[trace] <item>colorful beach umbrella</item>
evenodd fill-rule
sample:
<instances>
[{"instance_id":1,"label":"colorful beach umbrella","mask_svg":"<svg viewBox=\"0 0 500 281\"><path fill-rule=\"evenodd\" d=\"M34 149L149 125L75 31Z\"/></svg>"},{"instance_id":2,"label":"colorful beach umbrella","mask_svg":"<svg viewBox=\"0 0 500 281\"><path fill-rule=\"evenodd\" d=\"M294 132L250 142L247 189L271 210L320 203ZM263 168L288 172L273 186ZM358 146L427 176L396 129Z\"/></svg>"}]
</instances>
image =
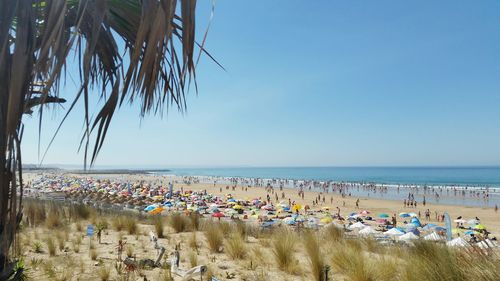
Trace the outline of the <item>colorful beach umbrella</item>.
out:
<instances>
[{"instance_id":1,"label":"colorful beach umbrella","mask_svg":"<svg viewBox=\"0 0 500 281\"><path fill-rule=\"evenodd\" d=\"M473 228L477 230L484 230L487 228L482 224L478 224L473 227Z\"/></svg>"},{"instance_id":2,"label":"colorful beach umbrella","mask_svg":"<svg viewBox=\"0 0 500 281\"><path fill-rule=\"evenodd\" d=\"M144 211L147 211L148 212L153 210L157 208L159 206L155 205L151 205L147 206L145 209L144 207Z\"/></svg>"},{"instance_id":3,"label":"colorful beach umbrella","mask_svg":"<svg viewBox=\"0 0 500 281\"><path fill-rule=\"evenodd\" d=\"M226 216L224 214L220 212L215 212L217 213L213 213L212 216L213 217L215 217L219 219L220 221L220 217L221 218Z\"/></svg>"},{"instance_id":4,"label":"colorful beach umbrella","mask_svg":"<svg viewBox=\"0 0 500 281\"><path fill-rule=\"evenodd\" d=\"M390 216L389 215L385 213L382 213L377 216L380 218L389 218Z\"/></svg>"},{"instance_id":5,"label":"colorful beach umbrella","mask_svg":"<svg viewBox=\"0 0 500 281\"><path fill-rule=\"evenodd\" d=\"M298 204L296 204L292 206L292 211L295 212L300 211L298 210L302 209L302 205Z\"/></svg>"},{"instance_id":6,"label":"colorful beach umbrella","mask_svg":"<svg viewBox=\"0 0 500 281\"><path fill-rule=\"evenodd\" d=\"M330 217L324 217L320 219L320 222L324 224L327 224L332 222L334 220Z\"/></svg>"},{"instance_id":7,"label":"colorful beach umbrella","mask_svg":"<svg viewBox=\"0 0 500 281\"><path fill-rule=\"evenodd\" d=\"M164 209L163 207L160 207L156 208L150 211L149 214L154 215L161 213Z\"/></svg>"}]
</instances>

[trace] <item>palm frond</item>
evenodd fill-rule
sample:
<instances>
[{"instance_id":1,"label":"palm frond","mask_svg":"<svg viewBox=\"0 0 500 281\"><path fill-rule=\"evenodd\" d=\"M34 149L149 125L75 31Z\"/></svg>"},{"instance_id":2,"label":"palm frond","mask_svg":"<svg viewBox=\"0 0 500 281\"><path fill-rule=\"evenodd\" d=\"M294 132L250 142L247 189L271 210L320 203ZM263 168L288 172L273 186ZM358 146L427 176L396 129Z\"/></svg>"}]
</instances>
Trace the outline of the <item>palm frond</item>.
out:
<instances>
[{"instance_id":1,"label":"palm frond","mask_svg":"<svg viewBox=\"0 0 500 281\"><path fill-rule=\"evenodd\" d=\"M12 243L21 211L21 198L17 198L17 186L22 186L20 145L22 132L22 114L33 112L34 106L39 106L40 121L43 114L44 105L65 101L59 97L59 87L64 80L68 57L72 55L77 58L79 91L75 95L67 114L74 108L78 100L84 97L85 129L81 144L85 151L85 163L91 137L95 136L90 164L94 163L103 144L114 113L125 102L138 104L142 116L149 113L161 113L166 105L174 105L182 112L186 107L186 96L190 83L195 77L194 49L197 45L204 54L204 37L202 45L195 43L195 24L196 0L0 0L0 83L0 154L0 201L0 272L8 261L8 251ZM90 95L95 95L104 101L95 118L91 118L89 106ZM17 172L20 182L15 181Z\"/></svg>"}]
</instances>

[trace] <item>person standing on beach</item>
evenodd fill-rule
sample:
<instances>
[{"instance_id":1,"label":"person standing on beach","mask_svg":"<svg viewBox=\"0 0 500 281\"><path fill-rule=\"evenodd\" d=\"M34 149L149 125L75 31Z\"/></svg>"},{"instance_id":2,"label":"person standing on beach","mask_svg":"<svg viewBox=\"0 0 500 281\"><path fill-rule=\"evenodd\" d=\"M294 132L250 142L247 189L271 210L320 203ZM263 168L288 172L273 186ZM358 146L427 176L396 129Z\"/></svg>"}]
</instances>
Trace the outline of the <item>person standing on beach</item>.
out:
<instances>
[{"instance_id":1,"label":"person standing on beach","mask_svg":"<svg viewBox=\"0 0 500 281\"><path fill-rule=\"evenodd\" d=\"M360 202L359 198L357 199L355 205L356 203L356 208L359 209L359 202Z\"/></svg>"},{"instance_id":2,"label":"person standing on beach","mask_svg":"<svg viewBox=\"0 0 500 281\"><path fill-rule=\"evenodd\" d=\"M495 212L498 212L498 206L499 205L495 204Z\"/></svg>"}]
</instances>

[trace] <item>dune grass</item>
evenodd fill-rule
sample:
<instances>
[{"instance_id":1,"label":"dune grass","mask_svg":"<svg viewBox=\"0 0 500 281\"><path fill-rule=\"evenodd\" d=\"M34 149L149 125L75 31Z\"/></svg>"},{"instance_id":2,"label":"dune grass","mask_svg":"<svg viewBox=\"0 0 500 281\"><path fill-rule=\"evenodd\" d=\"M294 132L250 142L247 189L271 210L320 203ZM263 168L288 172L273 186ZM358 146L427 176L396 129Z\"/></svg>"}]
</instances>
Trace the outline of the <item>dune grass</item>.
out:
<instances>
[{"instance_id":1,"label":"dune grass","mask_svg":"<svg viewBox=\"0 0 500 281\"><path fill-rule=\"evenodd\" d=\"M443 244L416 241L413 246L383 246L373 239L348 239L344 235L344 230L333 226L326 227L317 232L301 231L294 232L288 228L276 228L269 231L262 231L257 227L242 223L212 220L195 218L177 213L158 223L148 219L160 236L159 226L165 231L164 224L168 223L176 232L181 233L201 227L210 252L224 254L212 255L215 259L207 265L226 259L239 260L235 264L246 272L236 278L244 277L248 280L271 280L276 275L270 276L265 272L280 269L285 279L291 277L285 273L301 276L302 280L324 281L323 271L326 265L332 266L331 276L339 277L343 280L366 281L413 281L462 280L466 281L487 280L500 280L500 258L498 252L476 249L458 249L447 247ZM31 248L31 257L44 257L40 259L32 258L32 270L43 271L47 280L63 280L67 274L60 269L63 262L57 260L79 253L83 233L71 233L69 222L71 216L79 218L86 215L76 215L77 211L47 203L28 202L26 206L26 223L37 228L28 228L19 242ZM199 239L194 231L190 233L173 235L169 243L179 244L188 249L183 261L192 266L197 265L202 254L207 252L199 249L203 239ZM123 239L125 233L139 233L138 216L128 216L124 213L106 213L98 220L109 220L115 229L120 229L117 237ZM93 243L89 253L91 260L107 260L106 254L102 251L99 258ZM46 237L46 229L38 226L52 226L56 228L50 237ZM126 255L130 257L134 255L134 249L129 243L125 249ZM86 222L79 219L74 223L82 232ZM87 270L88 274L93 274L95 279L100 278L97 271L100 267L93 270ZM72 245L74 253L63 253L64 247ZM141 245L145 252L146 247L141 235L137 245ZM258 242L247 238L251 236L258 238ZM42 253L46 251L45 255L34 255L33 253ZM54 258L58 247L60 254ZM81 268L88 265L81 262Z\"/></svg>"},{"instance_id":2,"label":"dune grass","mask_svg":"<svg viewBox=\"0 0 500 281\"><path fill-rule=\"evenodd\" d=\"M108 266L104 265L98 268L97 273L99 280L103 281L107 281L111 279L111 268Z\"/></svg>"},{"instance_id":3,"label":"dune grass","mask_svg":"<svg viewBox=\"0 0 500 281\"><path fill-rule=\"evenodd\" d=\"M24 201L24 206L27 223L29 226L34 227L38 225L39 225L45 221L46 217L45 207L43 202L34 200L33 200L28 199Z\"/></svg>"},{"instance_id":4,"label":"dune grass","mask_svg":"<svg viewBox=\"0 0 500 281\"><path fill-rule=\"evenodd\" d=\"M316 233L308 232L304 234L303 241L304 247L309 260L310 266L310 270L313 278L317 281L325 281L324 268L326 264L323 254L321 250L320 243Z\"/></svg>"},{"instance_id":5,"label":"dune grass","mask_svg":"<svg viewBox=\"0 0 500 281\"><path fill-rule=\"evenodd\" d=\"M134 255L134 247L131 245L127 245L126 249L126 253L127 257L132 258Z\"/></svg>"},{"instance_id":6,"label":"dune grass","mask_svg":"<svg viewBox=\"0 0 500 281\"><path fill-rule=\"evenodd\" d=\"M241 233L232 233L226 240L225 247L225 251L231 258L236 259L244 259L246 255L247 249L245 242L240 234Z\"/></svg>"},{"instance_id":7,"label":"dune grass","mask_svg":"<svg viewBox=\"0 0 500 281\"><path fill-rule=\"evenodd\" d=\"M82 222L79 221L75 223L75 228L77 232L82 232L83 230L83 226Z\"/></svg>"},{"instance_id":8,"label":"dune grass","mask_svg":"<svg viewBox=\"0 0 500 281\"><path fill-rule=\"evenodd\" d=\"M297 242L297 236L290 229L285 228L281 228L283 229L278 229L273 233L271 249L277 265L279 269L285 272L292 274L299 274L301 270L298 262L295 257L295 250Z\"/></svg>"},{"instance_id":9,"label":"dune grass","mask_svg":"<svg viewBox=\"0 0 500 281\"><path fill-rule=\"evenodd\" d=\"M193 251L189 251L188 256L189 262L191 267L194 267L198 265L198 258L197 253Z\"/></svg>"},{"instance_id":10,"label":"dune grass","mask_svg":"<svg viewBox=\"0 0 500 281\"><path fill-rule=\"evenodd\" d=\"M158 238L164 238L164 220L162 216L155 216L154 221L153 221L156 233Z\"/></svg>"},{"instance_id":11,"label":"dune grass","mask_svg":"<svg viewBox=\"0 0 500 281\"><path fill-rule=\"evenodd\" d=\"M50 204L48 214L45 221L46 227L49 229L57 228L62 226L63 224L63 218L62 210L58 205L54 204Z\"/></svg>"},{"instance_id":12,"label":"dune grass","mask_svg":"<svg viewBox=\"0 0 500 281\"><path fill-rule=\"evenodd\" d=\"M64 233L60 231L59 230L56 234L57 243L59 251L63 251L65 246L66 238Z\"/></svg>"},{"instance_id":13,"label":"dune grass","mask_svg":"<svg viewBox=\"0 0 500 281\"><path fill-rule=\"evenodd\" d=\"M169 217L169 223L176 233L179 233L187 231L191 223L190 222L185 216L179 213L172 213Z\"/></svg>"},{"instance_id":14,"label":"dune grass","mask_svg":"<svg viewBox=\"0 0 500 281\"><path fill-rule=\"evenodd\" d=\"M46 239L47 249L50 256L55 256L56 254L56 246L52 237L50 236L49 235Z\"/></svg>"},{"instance_id":15,"label":"dune grass","mask_svg":"<svg viewBox=\"0 0 500 281\"><path fill-rule=\"evenodd\" d=\"M73 219L75 221L82 220L88 220L91 214L91 208L85 205L81 204L73 204L69 209L69 214L72 220Z\"/></svg>"},{"instance_id":16,"label":"dune grass","mask_svg":"<svg viewBox=\"0 0 500 281\"><path fill-rule=\"evenodd\" d=\"M200 228L200 215L196 213L191 213L189 216L191 229L194 231L198 231Z\"/></svg>"},{"instance_id":17,"label":"dune grass","mask_svg":"<svg viewBox=\"0 0 500 281\"><path fill-rule=\"evenodd\" d=\"M118 216L113 216L111 220L111 223L115 231L120 232L125 229L125 225L124 218L123 216L116 215Z\"/></svg>"},{"instance_id":18,"label":"dune grass","mask_svg":"<svg viewBox=\"0 0 500 281\"><path fill-rule=\"evenodd\" d=\"M124 218L125 224L125 226L128 233L130 235L136 234L138 230L137 221L135 217L131 217L127 216Z\"/></svg>"},{"instance_id":19,"label":"dune grass","mask_svg":"<svg viewBox=\"0 0 500 281\"><path fill-rule=\"evenodd\" d=\"M336 226L332 225L330 225L322 229L323 239L330 242L336 242L343 239L344 237L344 230Z\"/></svg>"},{"instance_id":20,"label":"dune grass","mask_svg":"<svg viewBox=\"0 0 500 281\"><path fill-rule=\"evenodd\" d=\"M91 249L89 252L91 260L95 261L96 259L97 261L98 253L96 249L95 249Z\"/></svg>"},{"instance_id":21,"label":"dune grass","mask_svg":"<svg viewBox=\"0 0 500 281\"><path fill-rule=\"evenodd\" d=\"M224 238L223 233L220 228L218 224L206 224L204 233L211 252L218 253L222 252L223 240Z\"/></svg>"},{"instance_id":22,"label":"dune grass","mask_svg":"<svg viewBox=\"0 0 500 281\"><path fill-rule=\"evenodd\" d=\"M198 244L196 232L193 231L188 241L188 244L190 248L196 251L198 251Z\"/></svg>"}]
</instances>

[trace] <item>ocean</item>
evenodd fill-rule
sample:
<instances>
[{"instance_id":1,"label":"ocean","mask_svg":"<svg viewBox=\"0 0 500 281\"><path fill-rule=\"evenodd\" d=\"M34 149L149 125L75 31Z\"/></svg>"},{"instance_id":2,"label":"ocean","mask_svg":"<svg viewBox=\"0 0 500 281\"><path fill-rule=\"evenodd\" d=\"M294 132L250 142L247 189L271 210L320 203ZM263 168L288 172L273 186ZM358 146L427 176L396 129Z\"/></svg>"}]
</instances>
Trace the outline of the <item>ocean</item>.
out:
<instances>
[{"instance_id":1,"label":"ocean","mask_svg":"<svg viewBox=\"0 0 500 281\"><path fill-rule=\"evenodd\" d=\"M369 182L383 184L401 184L405 185L410 184L444 186L456 186L485 187L500 188L500 167L242 167L234 168L172 168L168 171L160 172L164 174L171 174L181 176L207 176L230 177L257 178L269 179L276 178L284 179L313 180L325 181L330 180L340 182Z\"/></svg>"},{"instance_id":2,"label":"ocean","mask_svg":"<svg viewBox=\"0 0 500 281\"><path fill-rule=\"evenodd\" d=\"M172 168L167 171L156 171L152 173L164 175L212 177L221 177L226 178L230 177L247 178L307 180L327 181L357 183L372 183L389 187L385 192L378 192L357 188L350 188L349 195L357 197L386 199L403 201L407 196L409 192L413 193L420 202L425 198L428 202L454 205L488 207L500 205L500 167L247 167L243 168ZM416 189L404 187L412 185L434 187L428 190L421 188ZM489 198L483 198L485 187L489 190ZM467 188L467 194L463 197L458 190ZM202 179L202 182L211 183L211 179ZM219 183L230 183L226 180L218 180ZM401 184L401 189L397 187Z\"/></svg>"}]
</instances>

